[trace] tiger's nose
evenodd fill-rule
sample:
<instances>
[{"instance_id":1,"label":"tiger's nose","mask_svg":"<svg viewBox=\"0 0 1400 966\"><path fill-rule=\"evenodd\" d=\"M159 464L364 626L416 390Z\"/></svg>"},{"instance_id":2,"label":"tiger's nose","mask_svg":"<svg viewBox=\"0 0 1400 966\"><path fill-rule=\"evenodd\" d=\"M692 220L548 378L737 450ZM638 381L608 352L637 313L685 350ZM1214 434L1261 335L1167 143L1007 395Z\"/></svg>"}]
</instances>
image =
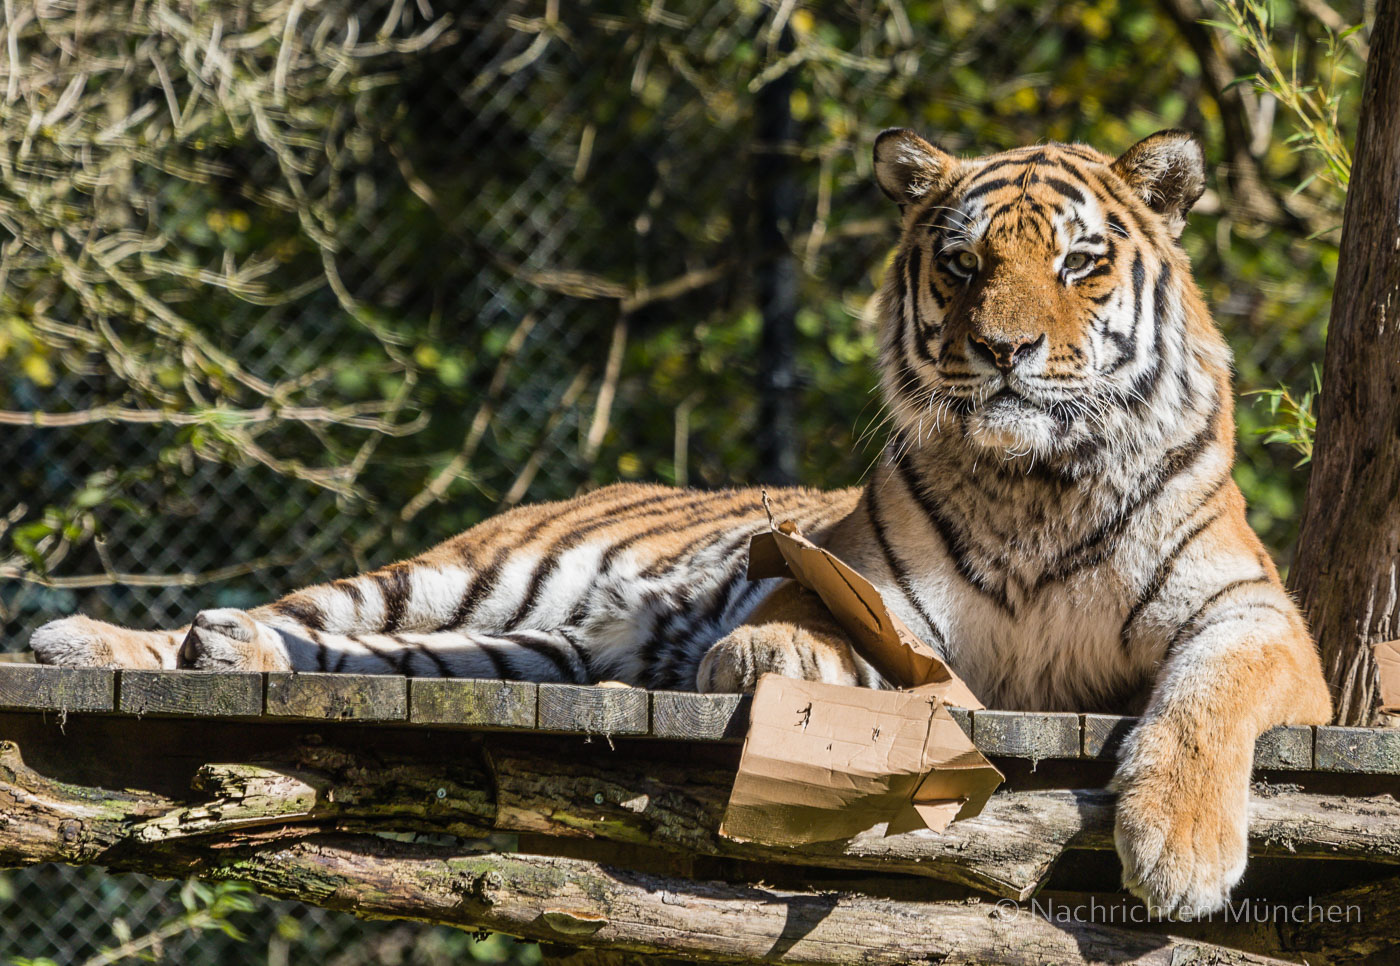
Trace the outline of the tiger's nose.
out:
<instances>
[{"instance_id":1,"label":"tiger's nose","mask_svg":"<svg viewBox=\"0 0 1400 966\"><path fill-rule=\"evenodd\" d=\"M978 334L969 335L969 343L975 354L979 355L1002 372L1009 372L1018 364L1026 360L1036 352L1044 342L1046 337L1043 333L1034 339L1028 337L1012 341L988 338Z\"/></svg>"}]
</instances>

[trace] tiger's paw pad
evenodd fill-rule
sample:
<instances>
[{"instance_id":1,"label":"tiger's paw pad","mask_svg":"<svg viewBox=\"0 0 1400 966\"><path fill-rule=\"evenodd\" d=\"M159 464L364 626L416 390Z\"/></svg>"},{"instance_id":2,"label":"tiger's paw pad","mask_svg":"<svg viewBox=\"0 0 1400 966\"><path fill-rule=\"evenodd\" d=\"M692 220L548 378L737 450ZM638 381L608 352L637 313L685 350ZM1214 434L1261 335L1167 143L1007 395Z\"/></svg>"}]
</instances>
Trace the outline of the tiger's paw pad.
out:
<instances>
[{"instance_id":1,"label":"tiger's paw pad","mask_svg":"<svg viewBox=\"0 0 1400 966\"><path fill-rule=\"evenodd\" d=\"M110 634L121 629L81 615L75 615L46 623L34 631L29 639L38 664L74 667L115 667L118 663L110 641Z\"/></svg>"},{"instance_id":2,"label":"tiger's paw pad","mask_svg":"<svg viewBox=\"0 0 1400 966\"><path fill-rule=\"evenodd\" d=\"M280 652L280 647L268 638L274 635L243 611L235 608L200 611L192 623L179 651L179 666L187 669L218 671L249 671L282 670L281 663L271 659Z\"/></svg>"},{"instance_id":3,"label":"tiger's paw pad","mask_svg":"<svg viewBox=\"0 0 1400 966\"><path fill-rule=\"evenodd\" d=\"M738 627L710 649L702 660L697 671L697 687L700 692L719 693L752 692L763 673L776 673L786 677L858 686L861 682L845 643L833 644L798 627L782 624Z\"/></svg>"}]
</instances>

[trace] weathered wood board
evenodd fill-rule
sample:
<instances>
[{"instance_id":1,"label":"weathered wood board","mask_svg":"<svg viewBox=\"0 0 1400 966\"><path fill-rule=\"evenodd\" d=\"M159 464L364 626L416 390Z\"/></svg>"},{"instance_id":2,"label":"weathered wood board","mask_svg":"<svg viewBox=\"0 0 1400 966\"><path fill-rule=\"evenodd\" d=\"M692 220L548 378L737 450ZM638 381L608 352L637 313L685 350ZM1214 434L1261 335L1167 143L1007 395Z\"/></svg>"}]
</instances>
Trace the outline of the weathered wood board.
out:
<instances>
[{"instance_id":1,"label":"weathered wood board","mask_svg":"<svg viewBox=\"0 0 1400 966\"><path fill-rule=\"evenodd\" d=\"M306 673L225 673L61 668L0 662L0 711L121 714L234 719L265 722L322 721L494 731L517 731L712 742L740 742L747 730L748 696L486 680L409 679L401 676ZM1112 761L1137 719L1109 715L949 710L986 755L1032 760L1077 759ZM1256 768L1271 770L1400 775L1400 729L1288 726L1265 733L1256 744Z\"/></svg>"}]
</instances>

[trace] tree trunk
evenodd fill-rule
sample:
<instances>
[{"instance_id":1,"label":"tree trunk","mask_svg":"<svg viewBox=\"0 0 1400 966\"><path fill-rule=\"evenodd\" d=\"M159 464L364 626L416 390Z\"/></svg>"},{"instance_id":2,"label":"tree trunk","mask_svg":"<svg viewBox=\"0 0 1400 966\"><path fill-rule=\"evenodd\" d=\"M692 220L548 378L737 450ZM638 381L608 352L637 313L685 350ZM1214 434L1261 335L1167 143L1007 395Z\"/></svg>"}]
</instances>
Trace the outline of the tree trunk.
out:
<instances>
[{"instance_id":1,"label":"tree trunk","mask_svg":"<svg viewBox=\"0 0 1400 966\"><path fill-rule=\"evenodd\" d=\"M756 152L753 182L757 241L756 293L762 321L758 360L759 421L756 432L759 464L758 482L786 485L798 482L797 423L796 315L798 303L798 268L792 245L800 204L800 191L792 148L797 144L796 127L789 103L795 86L791 69L767 83L758 93L755 106ZM784 28L775 47L777 57L792 50L792 35Z\"/></svg>"},{"instance_id":2,"label":"tree trunk","mask_svg":"<svg viewBox=\"0 0 1400 966\"><path fill-rule=\"evenodd\" d=\"M1400 43L1400 1L1381 0L1373 30L1328 335L1313 462L1292 581L1318 639L1325 672L1332 688L1338 724L1366 725L1374 719L1378 693L1372 644L1400 636Z\"/></svg>"}]
</instances>

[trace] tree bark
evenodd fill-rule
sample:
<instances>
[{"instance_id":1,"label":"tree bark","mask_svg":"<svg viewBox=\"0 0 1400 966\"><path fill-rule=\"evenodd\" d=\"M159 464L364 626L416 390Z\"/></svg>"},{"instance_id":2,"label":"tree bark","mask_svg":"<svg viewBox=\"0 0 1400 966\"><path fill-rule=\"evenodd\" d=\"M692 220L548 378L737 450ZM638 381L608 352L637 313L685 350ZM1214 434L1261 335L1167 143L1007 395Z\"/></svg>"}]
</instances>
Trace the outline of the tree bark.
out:
<instances>
[{"instance_id":1,"label":"tree bark","mask_svg":"<svg viewBox=\"0 0 1400 966\"><path fill-rule=\"evenodd\" d=\"M1373 29L1328 335L1312 468L1291 582L1310 619L1333 695L1338 724L1366 725L1374 720L1378 694L1372 644L1400 636L1400 1L1381 0Z\"/></svg>"}]
</instances>

